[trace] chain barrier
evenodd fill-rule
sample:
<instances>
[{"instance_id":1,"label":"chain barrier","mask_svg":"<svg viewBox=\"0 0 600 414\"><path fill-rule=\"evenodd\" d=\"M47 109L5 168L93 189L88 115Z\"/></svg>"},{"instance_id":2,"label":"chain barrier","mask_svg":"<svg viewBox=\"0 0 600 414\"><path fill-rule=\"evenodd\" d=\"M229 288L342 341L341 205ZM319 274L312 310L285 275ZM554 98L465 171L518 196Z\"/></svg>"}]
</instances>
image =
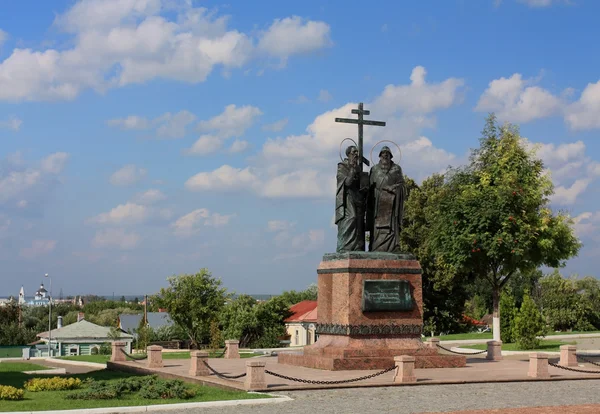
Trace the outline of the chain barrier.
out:
<instances>
[{"instance_id":1,"label":"chain barrier","mask_svg":"<svg viewBox=\"0 0 600 414\"><path fill-rule=\"evenodd\" d=\"M550 362L548 359L548 365L561 369L574 372L581 373L600 374L600 370L596 371L591 371L578 369L562 366L556 363Z\"/></svg>"},{"instance_id":2,"label":"chain barrier","mask_svg":"<svg viewBox=\"0 0 600 414\"><path fill-rule=\"evenodd\" d=\"M576 357L587 363L589 363L593 365L598 366L600 367L600 364L592 361L586 358L581 355L576 354ZM587 355L585 356L592 357L600 357L600 355Z\"/></svg>"},{"instance_id":3,"label":"chain barrier","mask_svg":"<svg viewBox=\"0 0 600 414\"><path fill-rule=\"evenodd\" d=\"M225 347L221 354L214 357L216 358L220 358L224 357L225 354L227 350L227 347Z\"/></svg>"},{"instance_id":4,"label":"chain barrier","mask_svg":"<svg viewBox=\"0 0 600 414\"><path fill-rule=\"evenodd\" d=\"M237 375L228 375L220 373L210 366L207 362L203 360L204 365L212 372L217 376L223 378L230 379L234 379L241 378L247 375L246 373L241 374Z\"/></svg>"},{"instance_id":5,"label":"chain barrier","mask_svg":"<svg viewBox=\"0 0 600 414\"><path fill-rule=\"evenodd\" d=\"M148 357L147 353L145 356L141 357L134 357L133 355L129 354L126 352L121 348L120 351L124 354L131 359L135 361L144 360L148 358Z\"/></svg>"},{"instance_id":6,"label":"chain barrier","mask_svg":"<svg viewBox=\"0 0 600 414\"><path fill-rule=\"evenodd\" d=\"M396 365L389 368L376 373L352 379L342 380L329 380L331 381L323 380L309 380L296 378L287 376L273 372L269 370L265 370L265 373L269 374L276 377L292 381L305 383L310 384L317 384L328 385L350 383L372 378L373 378L396 369Z\"/></svg>"},{"instance_id":7,"label":"chain barrier","mask_svg":"<svg viewBox=\"0 0 600 414\"><path fill-rule=\"evenodd\" d=\"M436 344L437 346L438 347L448 352L461 355L475 355L482 354L487 352L487 350L480 351L476 352L466 352L466 353L455 351L452 350L444 347L438 344Z\"/></svg>"}]
</instances>

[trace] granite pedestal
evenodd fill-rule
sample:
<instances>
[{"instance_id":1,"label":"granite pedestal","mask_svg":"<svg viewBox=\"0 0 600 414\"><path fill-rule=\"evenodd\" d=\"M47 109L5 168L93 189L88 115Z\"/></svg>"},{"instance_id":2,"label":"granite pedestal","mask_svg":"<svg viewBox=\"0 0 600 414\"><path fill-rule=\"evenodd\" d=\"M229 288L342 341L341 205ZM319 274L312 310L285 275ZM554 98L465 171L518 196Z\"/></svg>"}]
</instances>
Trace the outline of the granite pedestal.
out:
<instances>
[{"instance_id":1,"label":"granite pedestal","mask_svg":"<svg viewBox=\"0 0 600 414\"><path fill-rule=\"evenodd\" d=\"M394 357L404 355L415 356L415 368L461 367L467 365L465 356L439 354L438 350L425 346L421 340L423 321L423 308L421 274L420 264L412 255L368 252L353 252L349 253L325 254L318 268L318 302L316 332L319 338L314 344L304 347L303 353L279 353L278 363L328 370L351 370L384 369L394 366ZM399 311L366 311L363 292L366 281L381 281L407 281L413 303L410 309Z\"/></svg>"}]
</instances>

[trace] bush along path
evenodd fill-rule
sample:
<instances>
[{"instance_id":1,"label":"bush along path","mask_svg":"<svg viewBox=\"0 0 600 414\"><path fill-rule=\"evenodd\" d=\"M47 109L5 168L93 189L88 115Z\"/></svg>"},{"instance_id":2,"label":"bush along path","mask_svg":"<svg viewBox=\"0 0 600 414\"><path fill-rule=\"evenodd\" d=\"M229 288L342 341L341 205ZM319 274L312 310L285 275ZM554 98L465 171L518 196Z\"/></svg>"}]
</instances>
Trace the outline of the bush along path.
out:
<instances>
[{"instance_id":1,"label":"bush along path","mask_svg":"<svg viewBox=\"0 0 600 414\"><path fill-rule=\"evenodd\" d=\"M238 391L225 390L212 387L185 383L180 380L163 380L154 375L142 376L102 370L86 374L38 378L34 378L15 372L0 376L0 412L21 411L63 410L71 409L150 405L189 402L199 402L246 399L269 398L269 396Z\"/></svg>"}]
</instances>

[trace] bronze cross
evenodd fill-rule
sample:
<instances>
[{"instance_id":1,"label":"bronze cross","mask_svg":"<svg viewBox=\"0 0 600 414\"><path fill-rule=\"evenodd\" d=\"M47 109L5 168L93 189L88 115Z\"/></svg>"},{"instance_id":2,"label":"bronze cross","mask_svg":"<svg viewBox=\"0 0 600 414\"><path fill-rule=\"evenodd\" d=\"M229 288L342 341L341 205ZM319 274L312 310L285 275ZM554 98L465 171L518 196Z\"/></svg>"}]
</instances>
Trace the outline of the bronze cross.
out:
<instances>
[{"instance_id":1,"label":"bronze cross","mask_svg":"<svg viewBox=\"0 0 600 414\"><path fill-rule=\"evenodd\" d=\"M360 171L362 171L362 164L365 163L368 167L371 163L364 157L363 152L363 125L380 126L386 126L386 122L368 120L364 120L364 115L370 115L370 110L363 110L363 104L362 101L359 105L358 109L352 109L352 114L357 114L359 119L341 118L335 118L335 122L358 124L358 144L359 158L363 161L360 163L361 167Z\"/></svg>"}]
</instances>

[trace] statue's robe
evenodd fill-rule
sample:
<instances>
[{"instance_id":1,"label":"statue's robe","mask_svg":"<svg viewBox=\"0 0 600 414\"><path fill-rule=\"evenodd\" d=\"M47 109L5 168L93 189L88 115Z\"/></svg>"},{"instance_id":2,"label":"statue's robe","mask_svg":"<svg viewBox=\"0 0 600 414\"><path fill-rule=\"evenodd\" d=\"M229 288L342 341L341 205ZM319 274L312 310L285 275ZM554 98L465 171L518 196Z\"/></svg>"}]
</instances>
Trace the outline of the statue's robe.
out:
<instances>
[{"instance_id":1,"label":"statue's robe","mask_svg":"<svg viewBox=\"0 0 600 414\"><path fill-rule=\"evenodd\" d=\"M393 162L389 169L385 169L380 163L372 167L369 178L370 188L367 207L367 228L370 232L369 251L394 252L399 252L399 238L406 195L406 189L401 167Z\"/></svg>"},{"instance_id":2,"label":"statue's robe","mask_svg":"<svg viewBox=\"0 0 600 414\"><path fill-rule=\"evenodd\" d=\"M338 227L337 246L336 252L355 251L364 251L364 238L361 239L359 232L364 227L359 224L359 220L364 220L364 207L361 208L360 179L360 173L356 174L352 174L352 170L346 158L344 162L338 163L337 174L337 184L335 210L335 223Z\"/></svg>"}]
</instances>

